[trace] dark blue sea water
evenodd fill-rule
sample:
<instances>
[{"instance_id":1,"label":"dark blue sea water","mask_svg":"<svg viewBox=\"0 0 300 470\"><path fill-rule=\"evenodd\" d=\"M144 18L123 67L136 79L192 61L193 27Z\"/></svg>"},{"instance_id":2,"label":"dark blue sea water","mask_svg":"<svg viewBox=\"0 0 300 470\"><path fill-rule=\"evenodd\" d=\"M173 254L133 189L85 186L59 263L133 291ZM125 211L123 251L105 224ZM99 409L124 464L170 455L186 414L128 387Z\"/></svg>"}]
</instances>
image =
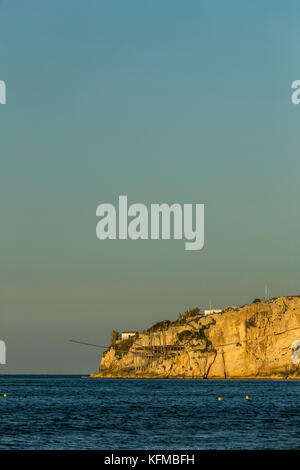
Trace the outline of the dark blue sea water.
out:
<instances>
[{"instance_id":1,"label":"dark blue sea water","mask_svg":"<svg viewBox=\"0 0 300 470\"><path fill-rule=\"evenodd\" d=\"M185 449L300 449L300 381L246 381L103 379L83 379L78 376L0 376L0 449ZM250 400L244 399L247 394Z\"/></svg>"}]
</instances>

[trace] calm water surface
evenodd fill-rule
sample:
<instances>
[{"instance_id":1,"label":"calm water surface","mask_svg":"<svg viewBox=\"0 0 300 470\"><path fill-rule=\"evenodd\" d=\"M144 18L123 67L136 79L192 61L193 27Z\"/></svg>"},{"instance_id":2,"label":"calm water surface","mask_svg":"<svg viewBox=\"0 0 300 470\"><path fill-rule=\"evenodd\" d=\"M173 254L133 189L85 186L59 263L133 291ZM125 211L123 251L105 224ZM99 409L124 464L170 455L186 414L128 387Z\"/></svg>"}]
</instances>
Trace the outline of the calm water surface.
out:
<instances>
[{"instance_id":1,"label":"calm water surface","mask_svg":"<svg viewBox=\"0 0 300 470\"><path fill-rule=\"evenodd\" d=\"M78 376L0 376L0 449L191 449L300 449L300 381L235 381L167 380L83 379ZM244 399L247 394L250 400Z\"/></svg>"}]
</instances>

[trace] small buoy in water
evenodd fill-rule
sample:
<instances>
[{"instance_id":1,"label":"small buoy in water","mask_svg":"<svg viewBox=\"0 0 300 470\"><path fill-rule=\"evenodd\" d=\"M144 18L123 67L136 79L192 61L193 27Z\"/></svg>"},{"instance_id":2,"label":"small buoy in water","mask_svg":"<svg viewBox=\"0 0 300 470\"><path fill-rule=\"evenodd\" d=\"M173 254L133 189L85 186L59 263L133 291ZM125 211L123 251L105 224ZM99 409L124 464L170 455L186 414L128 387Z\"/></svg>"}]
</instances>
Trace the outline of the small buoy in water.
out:
<instances>
[{"instance_id":1,"label":"small buoy in water","mask_svg":"<svg viewBox=\"0 0 300 470\"><path fill-rule=\"evenodd\" d=\"M249 400L249 396L247 394L245 398L247 400Z\"/></svg>"},{"instance_id":2,"label":"small buoy in water","mask_svg":"<svg viewBox=\"0 0 300 470\"><path fill-rule=\"evenodd\" d=\"M3 397L7 397L7 395L8 394L4 393Z\"/></svg>"},{"instance_id":3,"label":"small buoy in water","mask_svg":"<svg viewBox=\"0 0 300 470\"><path fill-rule=\"evenodd\" d=\"M223 399L220 397L218 397L218 401L221 401Z\"/></svg>"}]
</instances>

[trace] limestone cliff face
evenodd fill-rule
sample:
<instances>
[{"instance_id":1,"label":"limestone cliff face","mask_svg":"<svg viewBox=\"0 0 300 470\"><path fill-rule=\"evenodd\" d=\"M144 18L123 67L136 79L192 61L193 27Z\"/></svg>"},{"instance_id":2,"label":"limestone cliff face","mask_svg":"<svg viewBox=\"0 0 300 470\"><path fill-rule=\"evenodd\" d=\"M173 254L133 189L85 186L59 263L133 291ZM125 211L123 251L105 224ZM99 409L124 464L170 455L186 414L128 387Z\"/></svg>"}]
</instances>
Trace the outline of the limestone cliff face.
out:
<instances>
[{"instance_id":1,"label":"limestone cliff face","mask_svg":"<svg viewBox=\"0 0 300 470\"><path fill-rule=\"evenodd\" d=\"M281 297L271 300L258 302L238 308L230 307L222 312L204 317L189 315L174 322L165 321L155 325L132 339L118 342L104 353L98 372L91 377L138 377L183 378L300 378L300 364L298 364L300 356L300 332L300 297ZM299 347L299 357L297 351Z\"/></svg>"}]
</instances>

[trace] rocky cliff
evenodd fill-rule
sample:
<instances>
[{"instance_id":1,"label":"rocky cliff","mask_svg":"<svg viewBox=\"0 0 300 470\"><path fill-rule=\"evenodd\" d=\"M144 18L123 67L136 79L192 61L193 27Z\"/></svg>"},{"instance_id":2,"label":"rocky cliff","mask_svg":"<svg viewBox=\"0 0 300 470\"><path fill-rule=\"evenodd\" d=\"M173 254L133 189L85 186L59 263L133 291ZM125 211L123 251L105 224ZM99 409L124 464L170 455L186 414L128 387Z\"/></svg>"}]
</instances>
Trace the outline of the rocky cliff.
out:
<instances>
[{"instance_id":1,"label":"rocky cliff","mask_svg":"<svg viewBox=\"0 0 300 470\"><path fill-rule=\"evenodd\" d=\"M258 301L238 308L229 307L221 312L203 317L198 315L196 310L188 311L174 322L163 321L127 340L119 341L112 345L104 352L98 373L92 374L91 377L131 377L162 378L268 378L293 379L300 378L300 296L282 297L265 301Z\"/></svg>"}]
</instances>

